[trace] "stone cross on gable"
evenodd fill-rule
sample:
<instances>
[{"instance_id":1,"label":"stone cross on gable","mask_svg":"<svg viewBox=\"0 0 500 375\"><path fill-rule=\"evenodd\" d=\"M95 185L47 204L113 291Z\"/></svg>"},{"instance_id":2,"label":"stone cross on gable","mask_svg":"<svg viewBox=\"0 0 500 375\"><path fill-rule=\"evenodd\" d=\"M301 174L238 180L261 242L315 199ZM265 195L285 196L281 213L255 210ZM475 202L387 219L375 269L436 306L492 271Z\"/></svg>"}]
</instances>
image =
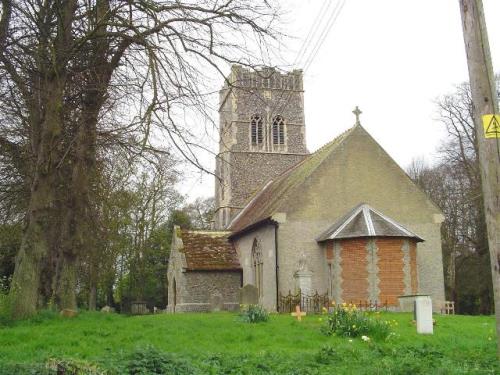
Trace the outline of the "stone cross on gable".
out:
<instances>
[{"instance_id":1,"label":"stone cross on gable","mask_svg":"<svg viewBox=\"0 0 500 375\"><path fill-rule=\"evenodd\" d=\"M362 112L358 107L357 105L354 110L352 112L356 117L356 121L355 125L360 125L360 121L359 118L362 113Z\"/></svg>"}]
</instances>

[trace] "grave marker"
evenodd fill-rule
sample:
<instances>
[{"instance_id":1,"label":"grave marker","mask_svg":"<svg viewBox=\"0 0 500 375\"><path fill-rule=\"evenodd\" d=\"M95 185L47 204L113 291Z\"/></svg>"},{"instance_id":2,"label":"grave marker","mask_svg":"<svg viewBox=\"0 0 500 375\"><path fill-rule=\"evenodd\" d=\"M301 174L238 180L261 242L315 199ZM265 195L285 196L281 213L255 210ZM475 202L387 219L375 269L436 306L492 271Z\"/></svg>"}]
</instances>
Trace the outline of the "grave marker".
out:
<instances>
[{"instance_id":1,"label":"grave marker","mask_svg":"<svg viewBox=\"0 0 500 375\"><path fill-rule=\"evenodd\" d=\"M224 306L223 296L220 292L216 291L210 297L209 304L210 302L210 311L215 312L222 311Z\"/></svg>"},{"instance_id":2,"label":"grave marker","mask_svg":"<svg viewBox=\"0 0 500 375\"><path fill-rule=\"evenodd\" d=\"M296 306L296 311L295 313L291 313L291 316L297 317L295 318L300 322L302 318L302 316L306 316L306 312L302 312L299 305Z\"/></svg>"},{"instance_id":3,"label":"grave marker","mask_svg":"<svg viewBox=\"0 0 500 375\"><path fill-rule=\"evenodd\" d=\"M246 285L240 289L240 305L256 305L259 303L258 290L254 285L248 284Z\"/></svg>"},{"instance_id":4,"label":"grave marker","mask_svg":"<svg viewBox=\"0 0 500 375\"><path fill-rule=\"evenodd\" d=\"M417 329L417 333L422 334L433 334L432 302L430 296L417 296L415 300L415 314Z\"/></svg>"}]
</instances>

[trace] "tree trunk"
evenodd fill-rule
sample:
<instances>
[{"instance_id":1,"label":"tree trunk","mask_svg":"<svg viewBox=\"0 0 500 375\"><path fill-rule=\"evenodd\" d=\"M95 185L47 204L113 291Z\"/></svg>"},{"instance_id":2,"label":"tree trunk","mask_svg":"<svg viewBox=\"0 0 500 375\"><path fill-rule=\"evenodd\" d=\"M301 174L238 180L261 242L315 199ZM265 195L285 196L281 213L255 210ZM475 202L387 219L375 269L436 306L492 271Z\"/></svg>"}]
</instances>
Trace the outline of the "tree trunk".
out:
<instances>
[{"instance_id":1,"label":"tree trunk","mask_svg":"<svg viewBox=\"0 0 500 375\"><path fill-rule=\"evenodd\" d=\"M31 197L28 209L27 223L20 250L16 259L16 265L13 277L11 293L12 303L12 313L14 318L23 318L28 317L36 313L40 292L40 277L44 263L57 242L54 227L58 227L59 215L57 198L58 177L57 164L59 160L60 148L59 143L62 125L58 110L62 102L62 87L55 81L52 85L51 96L48 101L45 120L41 125L41 136L37 151L37 158L31 190Z\"/></svg>"},{"instance_id":2,"label":"tree trunk","mask_svg":"<svg viewBox=\"0 0 500 375\"><path fill-rule=\"evenodd\" d=\"M63 257L61 261L60 273L57 288L58 305L60 309L68 309L75 310L77 309L76 294L76 256L70 253L63 253Z\"/></svg>"},{"instance_id":3,"label":"tree trunk","mask_svg":"<svg viewBox=\"0 0 500 375\"><path fill-rule=\"evenodd\" d=\"M89 292L89 296L88 307L89 311L95 311L97 306L97 288L93 281L91 279L91 284Z\"/></svg>"}]
</instances>

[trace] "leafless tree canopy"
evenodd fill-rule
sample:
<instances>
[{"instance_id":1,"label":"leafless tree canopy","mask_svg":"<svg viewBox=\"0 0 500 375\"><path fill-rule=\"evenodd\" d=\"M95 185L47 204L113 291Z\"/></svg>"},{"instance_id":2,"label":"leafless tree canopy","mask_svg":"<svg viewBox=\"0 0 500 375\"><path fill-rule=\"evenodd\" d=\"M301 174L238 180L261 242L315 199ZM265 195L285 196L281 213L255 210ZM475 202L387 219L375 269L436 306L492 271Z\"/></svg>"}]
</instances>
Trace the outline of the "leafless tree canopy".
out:
<instances>
[{"instance_id":1,"label":"leafless tree canopy","mask_svg":"<svg viewBox=\"0 0 500 375\"><path fill-rule=\"evenodd\" d=\"M422 159L415 159L406 170L411 178L428 193L431 198L438 204L445 214L445 221L442 226L442 238L447 298L457 302L458 311L462 313L474 313L491 314L493 306L493 300L487 236L484 216L476 134L473 120L474 116L470 87L467 83L456 86L456 91L437 100L438 118L447 131L447 136L439 148L439 162L433 166L428 166ZM497 76L497 84L500 82Z\"/></svg>"},{"instance_id":2,"label":"leafless tree canopy","mask_svg":"<svg viewBox=\"0 0 500 375\"><path fill-rule=\"evenodd\" d=\"M207 116L205 101L206 83L214 75L222 75L227 64L236 63L252 67L268 53L268 46L276 41L277 7L264 0L193 0L189 1L163 0L1 0L0 33L0 170L2 177L0 184L0 212L14 219L24 216L26 223L11 290L14 316L31 315L38 306L50 299L63 308L75 308L75 270L79 257L88 251L91 225L97 215L94 205L101 163L107 160L106 153L115 148L124 149L129 157L143 157L155 161L154 154L170 152L164 143L161 148L153 139L165 136L186 160L200 167L194 147L203 147L193 142L191 129L183 125L181 114L185 107Z\"/></svg>"}]
</instances>

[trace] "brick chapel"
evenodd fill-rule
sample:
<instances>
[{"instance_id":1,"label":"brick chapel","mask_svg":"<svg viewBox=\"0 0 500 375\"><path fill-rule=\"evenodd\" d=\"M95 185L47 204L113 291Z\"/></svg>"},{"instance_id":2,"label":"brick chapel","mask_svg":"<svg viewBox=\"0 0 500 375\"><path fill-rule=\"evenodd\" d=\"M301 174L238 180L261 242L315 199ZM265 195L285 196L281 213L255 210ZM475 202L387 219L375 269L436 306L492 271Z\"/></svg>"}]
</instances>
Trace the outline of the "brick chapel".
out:
<instances>
[{"instance_id":1,"label":"brick chapel","mask_svg":"<svg viewBox=\"0 0 500 375\"><path fill-rule=\"evenodd\" d=\"M320 293L337 302L372 301L398 308L398 297L405 295L426 294L431 296L435 310L444 299L444 287L440 227L443 217L442 212L410 178L361 125L357 107L355 125L315 152L309 153L306 146L302 71L296 70L283 74L269 67L256 72L236 65L232 67L226 83L220 92L220 141L216 164L215 202L216 206L214 231L185 231L175 227L167 276L169 288L168 309L172 311L207 311L217 299L222 309L233 310L239 308L239 288L248 284L257 287L259 303L272 312L278 309L279 295L300 290L304 294Z\"/></svg>"}]
</instances>

